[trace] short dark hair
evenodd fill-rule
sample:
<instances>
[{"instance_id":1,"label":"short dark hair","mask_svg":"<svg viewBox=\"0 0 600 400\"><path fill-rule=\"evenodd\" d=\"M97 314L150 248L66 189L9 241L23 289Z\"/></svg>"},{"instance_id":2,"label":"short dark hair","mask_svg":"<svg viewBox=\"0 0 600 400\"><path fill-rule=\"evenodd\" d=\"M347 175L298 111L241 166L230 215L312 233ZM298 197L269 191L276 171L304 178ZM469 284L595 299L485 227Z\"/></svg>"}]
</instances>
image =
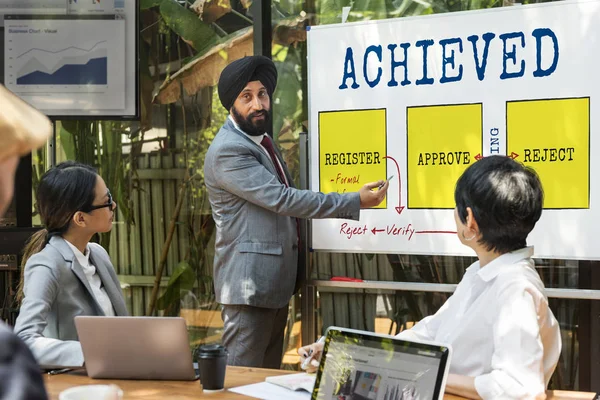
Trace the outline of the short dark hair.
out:
<instances>
[{"instance_id":1,"label":"short dark hair","mask_svg":"<svg viewBox=\"0 0 600 400\"><path fill-rule=\"evenodd\" d=\"M466 224L467 207L471 208L481 235L479 242L485 245L488 251L496 251L502 254L525 247L527 237L541 216L543 205L543 189L537 173L532 169L506 156L488 156L469 166L458 180L455 189L455 200L458 216L462 222Z\"/></svg>"}]
</instances>

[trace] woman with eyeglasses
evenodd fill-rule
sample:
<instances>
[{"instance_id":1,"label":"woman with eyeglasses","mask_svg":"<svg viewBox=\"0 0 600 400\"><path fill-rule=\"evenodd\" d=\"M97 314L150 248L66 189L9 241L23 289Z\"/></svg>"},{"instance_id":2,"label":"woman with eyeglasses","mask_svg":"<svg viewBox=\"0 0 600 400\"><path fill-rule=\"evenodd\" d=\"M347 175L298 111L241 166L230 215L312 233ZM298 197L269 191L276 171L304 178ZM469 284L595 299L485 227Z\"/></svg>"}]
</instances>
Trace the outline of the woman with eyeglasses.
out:
<instances>
[{"instance_id":1,"label":"woman with eyeglasses","mask_svg":"<svg viewBox=\"0 0 600 400\"><path fill-rule=\"evenodd\" d=\"M15 332L30 348L41 366L81 366L85 363L73 318L80 315L95 316L122 316L128 314L118 279L108 254L101 246L90 241L94 234L111 231L116 205L105 183L92 167L67 160L46 172L41 179L36 196L37 206L44 228L31 237L24 251L21 280L17 297L21 304L20 312L15 325Z\"/></svg>"}]
</instances>

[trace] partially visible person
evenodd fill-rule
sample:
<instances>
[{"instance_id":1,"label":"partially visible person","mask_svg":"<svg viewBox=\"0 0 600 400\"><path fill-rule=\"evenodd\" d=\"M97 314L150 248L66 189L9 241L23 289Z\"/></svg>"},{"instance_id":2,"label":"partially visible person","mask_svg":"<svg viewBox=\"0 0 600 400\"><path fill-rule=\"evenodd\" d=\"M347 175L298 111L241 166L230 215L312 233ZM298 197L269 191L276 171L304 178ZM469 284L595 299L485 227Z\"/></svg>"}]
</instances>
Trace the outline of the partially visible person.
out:
<instances>
[{"instance_id":1,"label":"partially visible person","mask_svg":"<svg viewBox=\"0 0 600 400\"><path fill-rule=\"evenodd\" d=\"M47 397L40 368L25 343L16 336L7 325L0 323L0 399L7 400L45 400Z\"/></svg>"},{"instance_id":2,"label":"partially visible person","mask_svg":"<svg viewBox=\"0 0 600 400\"><path fill-rule=\"evenodd\" d=\"M12 198L14 187L14 179L19 157L43 145L52 133L52 126L48 118L24 102L0 84L0 131L0 217L4 214ZM0 321L0 400L46 400L47 396L39 367L29 349L5 324Z\"/></svg>"},{"instance_id":3,"label":"partially visible person","mask_svg":"<svg viewBox=\"0 0 600 400\"><path fill-rule=\"evenodd\" d=\"M14 179L16 170L20 157L44 145L52 132L52 126L50 120L44 115L26 103L0 84L0 187L0 217L4 214L11 201L14 189Z\"/></svg>"},{"instance_id":4,"label":"partially visible person","mask_svg":"<svg viewBox=\"0 0 600 400\"><path fill-rule=\"evenodd\" d=\"M0 217L3 216L10 204L13 196L16 170L19 162L19 156L15 154L10 155L6 155L4 159L0 161ZM0 148L1 146L2 134L0 130Z\"/></svg>"},{"instance_id":5,"label":"partially visible person","mask_svg":"<svg viewBox=\"0 0 600 400\"><path fill-rule=\"evenodd\" d=\"M527 247L527 238L542 214L543 194L540 180L534 171L507 157L501 156L489 156L471 165L458 180L455 191L455 217L459 241L475 251L479 260L468 268L453 294L435 315L424 318L411 329L401 332L399 338L438 342L451 345L453 351L446 391L464 397L476 399L543 399L550 379L556 367L561 351L561 337L558 323L549 307L545 289L532 261L533 247ZM299 353L304 360L311 351L319 360L322 344L314 344L300 348ZM318 365L315 360L311 369Z\"/></svg>"},{"instance_id":6,"label":"partially visible person","mask_svg":"<svg viewBox=\"0 0 600 400\"><path fill-rule=\"evenodd\" d=\"M44 229L35 233L27 244L24 254L21 284L18 295L22 303L15 327L15 333L29 346L40 365L65 366L83 366L84 360L73 318L80 315L97 316L126 316L127 310L117 276L107 253L101 246L90 241L94 234L111 231L116 205L105 183L92 167L68 160L45 172L40 181L37 192L37 206Z\"/></svg>"},{"instance_id":7,"label":"partially visible person","mask_svg":"<svg viewBox=\"0 0 600 400\"><path fill-rule=\"evenodd\" d=\"M288 312L288 304L303 277L298 264L298 218L337 218L358 220L361 208L373 207L383 202L389 183L381 181L365 184L358 192L341 194L335 193L326 194L294 188L292 178L282 157L267 132L271 117L271 98L277 83L277 71L273 62L265 56L250 56L234 61L222 71L218 85L219 99L230 115L207 150L204 166L205 180L216 228L214 275L216 300L223 305L222 317L224 322L223 343L229 351L228 364L233 365L270 368L281 367L284 333Z\"/></svg>"}]
</instances>

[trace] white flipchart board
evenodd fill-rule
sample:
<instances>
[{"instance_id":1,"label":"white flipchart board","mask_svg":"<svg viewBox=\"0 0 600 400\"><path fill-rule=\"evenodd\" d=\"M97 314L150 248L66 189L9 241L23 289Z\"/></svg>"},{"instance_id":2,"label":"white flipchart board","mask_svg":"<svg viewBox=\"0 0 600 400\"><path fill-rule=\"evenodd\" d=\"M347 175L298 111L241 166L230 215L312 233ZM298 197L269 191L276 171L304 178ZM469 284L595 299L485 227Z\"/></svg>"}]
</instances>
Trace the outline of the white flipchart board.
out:
<instances>
[{"instance_id":1,"label":"white flipchart board","mask_svg":"<svg viewBox=\"0 0 600 400\"><path fill-rule=\"evenodd\" d=\"M600 248L595 226L600 220L599 186L593 176L600 168L600 157L592 157L600 143L594 136L595 128L600 125L600 73L600 1L560 1L559 2L386 20L309 27L308 38L310 188L316 191L355 191L365 183L392 176L387 202L378 209L361 210L360 221L333 219L312 221L312 249L327 251L382 253L473 255L456 237L453 191L457 176L480 157L498 154L510 156L539 172L545 192L544 212L528 241L539 257L575 259L600 259Z\"/></svg>"}]
</instances>

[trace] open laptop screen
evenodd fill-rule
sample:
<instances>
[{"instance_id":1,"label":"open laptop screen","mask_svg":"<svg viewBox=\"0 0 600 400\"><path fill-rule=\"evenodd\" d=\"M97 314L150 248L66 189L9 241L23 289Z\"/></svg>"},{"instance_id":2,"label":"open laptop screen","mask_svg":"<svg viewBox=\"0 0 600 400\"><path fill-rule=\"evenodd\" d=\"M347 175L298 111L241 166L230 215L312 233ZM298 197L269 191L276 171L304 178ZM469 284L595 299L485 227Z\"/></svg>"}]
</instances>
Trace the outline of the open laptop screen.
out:
<instances>
[{"instance_id":1,"label":"open laptop screen","mask_svg":"<svg viewBox=\"0 0 600 400\"><path fill-rule=\"evenodd\" d=\"M331 327L328 331L314 390L311 399L348 400L442 399L443 395L443 388L449 364L450 349L444 346L418 343L397 339L393 337L335 327Z\"/></svg>"}]
</instances>

